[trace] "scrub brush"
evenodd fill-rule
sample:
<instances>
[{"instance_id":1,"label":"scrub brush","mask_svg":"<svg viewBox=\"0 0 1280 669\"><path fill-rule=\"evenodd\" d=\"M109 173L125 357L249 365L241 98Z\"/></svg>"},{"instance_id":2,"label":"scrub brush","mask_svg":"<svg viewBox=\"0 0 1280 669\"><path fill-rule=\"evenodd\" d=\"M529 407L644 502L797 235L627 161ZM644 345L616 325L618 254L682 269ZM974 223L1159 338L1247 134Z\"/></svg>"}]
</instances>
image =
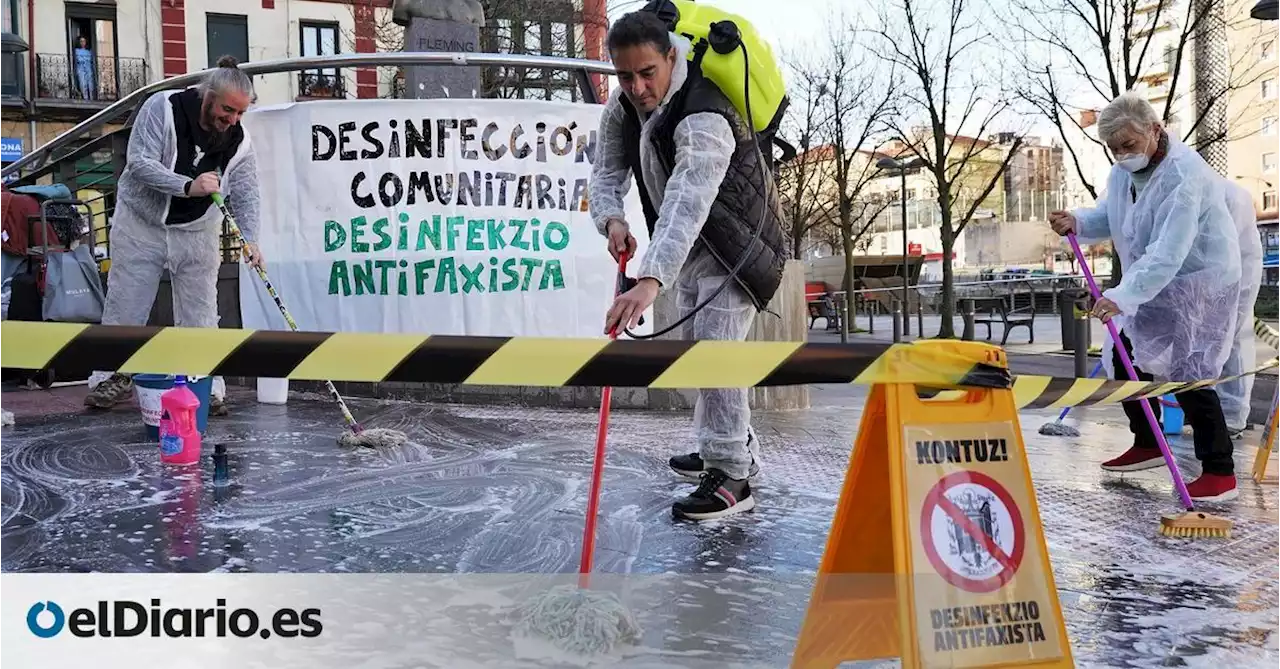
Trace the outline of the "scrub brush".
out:
<instances>
[{"instance_id":1,"label":"scrub brush","mask_svg":"<svg viewBox=\"0 0 1280 669\"><path fill-rule=\"evenodd\" d=\"M1172 476L1174 484L1187 511L1182 513L1162 515L1159 531L1164 536L1195 538L1229 538L1233 522L1227 519L1196 511L1188 491L1159 424L1147 400L1143 399L1138 402L1142 407ZM1113 321L1108 320L1106 324L1117 352L1131 380L1138 380L1136 372ZM1067 236L1095 300L1101 299L1101 293L1089 269L1074 233L1069 232Z\"/></svg>"}]
</instances>

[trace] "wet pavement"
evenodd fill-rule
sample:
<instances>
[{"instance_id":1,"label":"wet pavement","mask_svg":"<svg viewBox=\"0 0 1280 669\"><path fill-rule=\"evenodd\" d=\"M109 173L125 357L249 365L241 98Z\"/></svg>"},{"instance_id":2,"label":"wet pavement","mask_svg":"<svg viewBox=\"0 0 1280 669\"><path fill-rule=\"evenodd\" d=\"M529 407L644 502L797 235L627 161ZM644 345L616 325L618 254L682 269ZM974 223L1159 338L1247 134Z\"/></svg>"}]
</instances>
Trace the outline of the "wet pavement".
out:
<instances>
[{"instance_id":1,"label":"wet pavement","mask_svg":"<svg viewBox=\"0 0 1280 669\"><path fill-rule=\"evenodd\" d=\"M146 440L136 409L89 415L24 415L4 430L0 466L3 499L2 566L5 572L282 572L462 574L576 572L597 412L352 401L352 410L370 426L404 430L413 443L385 452L340 450L341 417L330 402L292 398L288 406L259 405L243 390L234 391L232 416L212 419L205 449L224 442L231 454L232 486L214 487L209 464L186 474L160 467L155 445ZM666 457L687 450L690 413L613 412L595 570L653 580L636 601L646 622L645 653L626 662L632 666L787 666L841 487L865 389L815 387L811 411L758 413L754 422L762 441L763 470L755 485L756 511L703 525L672 521L669 503L693 487L665 469ZM1057 412L1026 412L1020 417L1073 654L1079 666L1189 666L1272 667L1277 666L1277 487L1248 480L1258 430L1236 448L1241 499L1208 511L1228 514L1236 522L1231 540L1189 540L1161 538L1155 530L1160 514L1178 509L1171 484L1163 469L1120 477L1096 468L1129 442L1118 407L1083 411L1082 438L1044 437L1035 432ZM1185 475L1199 472L1188 434L1172 439ZM691 591L708 588L733 595L714 607L682 603Z\"/></svg>"}]
</instances>

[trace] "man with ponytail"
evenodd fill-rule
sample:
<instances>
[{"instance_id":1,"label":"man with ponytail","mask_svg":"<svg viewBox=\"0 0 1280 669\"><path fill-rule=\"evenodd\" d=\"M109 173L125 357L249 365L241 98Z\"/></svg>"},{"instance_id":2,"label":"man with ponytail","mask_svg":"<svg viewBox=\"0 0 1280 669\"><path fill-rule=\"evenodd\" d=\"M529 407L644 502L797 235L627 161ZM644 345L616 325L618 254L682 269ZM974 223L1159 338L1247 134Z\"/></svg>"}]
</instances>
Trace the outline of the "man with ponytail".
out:
<instances>
[{"instance_id":1,"label":"man with ponytail","mask_svg":"<svg viewBox=\"0 0 1280 669\"><path fill-rule=\"evenodd\" d=\"M252 79L240 70L234 57L224 56L198 86L154 94L143 103L131 128L126 165L118 183L116 210L111 222L109 246L111 262L102 324L139 326L147 324L162 273L167 269L171 275L175 326L218 328L216 282L221 259L220 244L222 217L210 194L221 193L246 238L248 254L255 265L264 262L256 243L260 217L257 165L253 144L239 120L256 99ZM132 383L127 375L95 372L85 404L95 408L110 408L130 395ZM210 413L225 414L225 386L216 378Z\"/></svg>"}]
</instances>

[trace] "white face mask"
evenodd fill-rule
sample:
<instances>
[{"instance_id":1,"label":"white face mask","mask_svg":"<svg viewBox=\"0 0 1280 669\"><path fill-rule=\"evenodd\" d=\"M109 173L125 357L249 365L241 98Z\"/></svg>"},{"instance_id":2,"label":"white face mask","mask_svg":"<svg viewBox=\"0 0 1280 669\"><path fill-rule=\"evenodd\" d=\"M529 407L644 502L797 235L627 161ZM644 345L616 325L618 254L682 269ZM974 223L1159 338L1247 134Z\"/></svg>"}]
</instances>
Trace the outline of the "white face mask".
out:
<instances>
[{"instance_id":1,"label":"white face mask","mask_svg":"<svg viewBox=\"0 0 1280 669\"><path fill-rule=\"evenodd\" d=\"M1144 148L1144 152L1139 153L1121 154L1116 156L1116 165L1122 169L1132 173L1143 169L1147 167L1149 163L1149 158L1145 152L1145 148L1150 146L1150 139L1149 137Z\"/></svg>"},{"instance_id":2,"label":"white face mask","mask_svg":"<svg viewBox=\"0 0 1280 669\"><path fill-rule=\"evenodd\" d=\"M1132 173L1144 169L1149 164L1149 158L1143 153L1137 154L1124 154L1117 157L1116 165L1122 169Z\"/></svg>"}]
</instances>

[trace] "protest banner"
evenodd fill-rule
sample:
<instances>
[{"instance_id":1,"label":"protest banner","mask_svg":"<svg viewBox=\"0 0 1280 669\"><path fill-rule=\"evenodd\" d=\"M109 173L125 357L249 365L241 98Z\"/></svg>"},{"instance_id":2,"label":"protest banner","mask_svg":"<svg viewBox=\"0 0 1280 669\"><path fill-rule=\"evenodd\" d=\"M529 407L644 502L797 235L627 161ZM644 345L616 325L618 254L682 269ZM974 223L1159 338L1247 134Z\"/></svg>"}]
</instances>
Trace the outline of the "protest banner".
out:
<instances>
[{"instance_id":1,"label":"protest banner","mask_svg":"<svg viewBox=\"0 0 1280 669\"><path fill-rule=\"evenodd\" d=\"M612 301L617 267L587 210L587 189L600 139L596 133L602 106L544 101L434 99L312 102L265 107L246 114L243 121L257 151L262 212L259 240L272 281L302 331L390 332L492 336L603 337L604 316ZM241 313L245 329L287 329L282 317L255 274L242 263L240 273ZM627 217L643 253L648 234L634 186L627 193ZM651 332L651 312L636 333Z\"/></svg>"}]
</instances>

